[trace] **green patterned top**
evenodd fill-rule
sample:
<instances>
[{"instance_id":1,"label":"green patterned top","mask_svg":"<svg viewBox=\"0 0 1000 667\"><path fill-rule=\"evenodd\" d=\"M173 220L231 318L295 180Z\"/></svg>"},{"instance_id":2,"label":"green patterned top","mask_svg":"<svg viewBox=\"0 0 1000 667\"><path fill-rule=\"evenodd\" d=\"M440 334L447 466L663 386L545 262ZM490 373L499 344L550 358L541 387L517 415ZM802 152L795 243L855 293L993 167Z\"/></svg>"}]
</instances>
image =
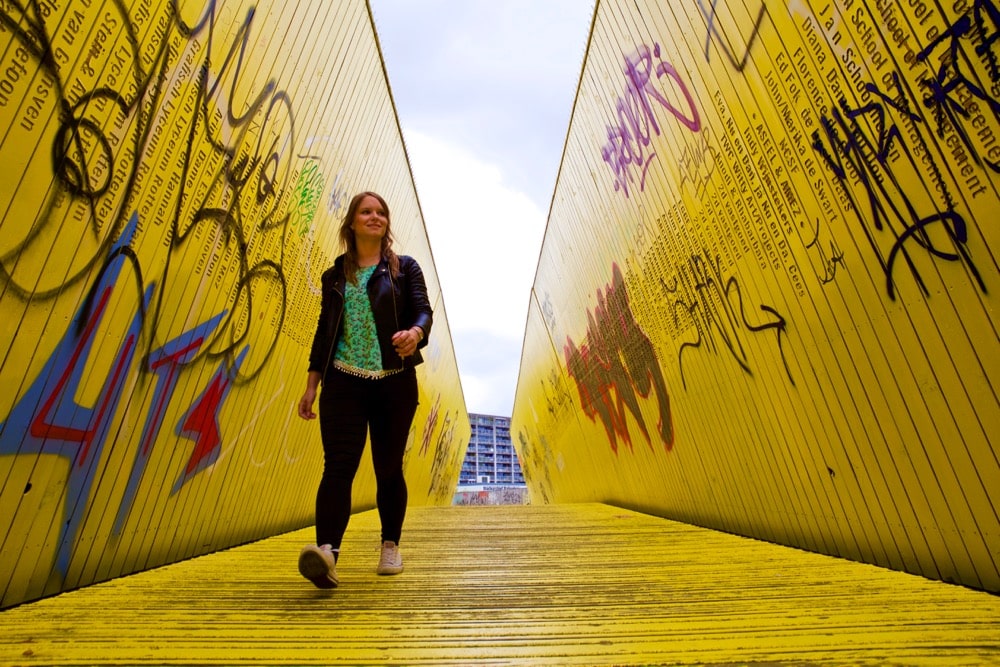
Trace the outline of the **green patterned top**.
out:
<instances>
[{"instance_id":1,"label":"green patterned top","mask_svg":"<svg viewBox=\"0 0 1000 667\"><path fill-rule=\"evenodd\" d=\"M374 318L366 287L377 266L358 268L356 276L357 283L347 282L344 297L344 321L343 332L336 349L335 359L337 366L349 372L354 370L367 371L376 373L382 370L382 362Z\"/></svg>"}]
</instances>

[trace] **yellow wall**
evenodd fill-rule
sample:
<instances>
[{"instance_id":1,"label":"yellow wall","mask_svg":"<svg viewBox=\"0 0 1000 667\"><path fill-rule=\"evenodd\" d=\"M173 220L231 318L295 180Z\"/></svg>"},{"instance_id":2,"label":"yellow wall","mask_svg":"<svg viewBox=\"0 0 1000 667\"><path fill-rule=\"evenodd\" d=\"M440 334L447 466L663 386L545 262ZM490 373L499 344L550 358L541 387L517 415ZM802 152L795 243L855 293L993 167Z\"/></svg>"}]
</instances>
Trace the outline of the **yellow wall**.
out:
<instances>
[{"instance_id":1,"label":"yellow wall","mask_svg":"<svg viewBox=\"0 0 1000 667\"><path fill-rule=\"evenodd\" d=\"M700 2L605 0L598 2L531 300L512 428L533 501L607 501L688 522L995 591L1000 590L1000 346L998 342L1000 114L1000 44L993 2Z\"/></svg>"},{"instance_id":2,"label":"yellow wall","mask_svg":"<svg viewBox=\"0 0 1000 667\"><path fill-rule=\"evenodd\" d=\"M421 370L421 398L406 463L411 503L450 504L470 431L437 277L367 4L362 0L283 3L138 1L40 0L0 5L0 454L0 607L12 604L311 524L322 459L317 425L296 418L295 405L304 388L309 347L319 309L319 276L339 251L335 230L351 195L367 188L383 193L390 205L399 250L416 257L424 269L437 320ZM356 509L374 506L374 478L366 461L355 486Z\"/></svg>"}]
</instances>

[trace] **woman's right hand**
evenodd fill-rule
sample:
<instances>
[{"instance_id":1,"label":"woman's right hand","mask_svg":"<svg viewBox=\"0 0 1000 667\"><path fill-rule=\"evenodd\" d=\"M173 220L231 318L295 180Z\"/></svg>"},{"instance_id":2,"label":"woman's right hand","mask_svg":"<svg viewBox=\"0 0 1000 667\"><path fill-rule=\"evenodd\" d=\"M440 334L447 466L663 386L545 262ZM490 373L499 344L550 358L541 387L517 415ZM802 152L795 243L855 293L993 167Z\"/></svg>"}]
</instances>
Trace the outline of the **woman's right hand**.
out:
<instances>
[{"instance_id":1,"label":"woman's right hand","mask_svg":"<svg viewBox=\"0 0 1000 667\"><path fill-rule=\"evenodd\" d=\"M298 404L298 415L303 419L309 420L317 418L313 408L316 396L316 389L312 387L308 387Z\"/></svg>"}]
</instances>

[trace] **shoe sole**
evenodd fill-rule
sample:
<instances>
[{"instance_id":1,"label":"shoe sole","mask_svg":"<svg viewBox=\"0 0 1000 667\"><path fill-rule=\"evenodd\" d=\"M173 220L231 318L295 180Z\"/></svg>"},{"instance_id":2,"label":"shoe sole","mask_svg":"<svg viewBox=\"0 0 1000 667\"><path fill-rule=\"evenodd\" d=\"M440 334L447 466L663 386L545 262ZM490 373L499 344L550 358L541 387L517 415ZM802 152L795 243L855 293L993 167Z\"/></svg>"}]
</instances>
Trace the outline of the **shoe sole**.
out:
<instances>
[{"instance_id":1,"label":"shoe sole","mask_svg":"<svg viewBox=\"0 0 1000 667\"><path fill-rule=\"evenodd\" d=\"M331 573L328 563L321 554L314 552L316 551L306 550L300 554L298 565L300 574L314 584L317 588L326 589L336 588L340 582L335 575Z\"/></svg>"},{"instance_id":2,"label":"shoe sole","mask_svg":"<svg viewBox=\"0 0 1000 667\"><path fill-rule=\"evenodd\" d=\"M376 571L378 575L393 575L401 573L403 571L403 567L401 566L379 566Z\"/></svg>"}]
</instances>

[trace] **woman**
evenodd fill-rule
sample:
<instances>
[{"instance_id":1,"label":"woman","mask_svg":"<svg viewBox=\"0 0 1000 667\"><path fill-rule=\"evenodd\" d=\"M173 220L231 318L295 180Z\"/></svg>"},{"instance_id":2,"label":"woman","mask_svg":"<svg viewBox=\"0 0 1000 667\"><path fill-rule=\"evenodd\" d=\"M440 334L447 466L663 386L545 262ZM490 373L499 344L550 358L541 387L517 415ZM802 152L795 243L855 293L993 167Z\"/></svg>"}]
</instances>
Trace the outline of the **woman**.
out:
<instances>
[{"instance_id":1,"label":"woman","mask_svg":"<svg viewBox=\"0 0 1000 667\"><path fill-rule=\"evenodd\" d=\"M299 572L320 589L338 586L336 567L341 541L350 517L352 485L369 432L377 486L376 499L382 530L382 548L377 573L396 574L403 570L398 546L407 504L407 492L402 466L405 447L419 397L414 367L423 361L418 350L426 345L433 317L422 272L414 258L395 254L388 207L382 196L364 191L352 199L340 228L340 239L346 250L322 276L322 297L320 315L311 350L307 386L298 406L299 416L308 420L316 418L313 408L319 386L319 420L324 453L324 468L316 499L316 544L303 547L299 559Z\"/></svg>"}]
</instances>

